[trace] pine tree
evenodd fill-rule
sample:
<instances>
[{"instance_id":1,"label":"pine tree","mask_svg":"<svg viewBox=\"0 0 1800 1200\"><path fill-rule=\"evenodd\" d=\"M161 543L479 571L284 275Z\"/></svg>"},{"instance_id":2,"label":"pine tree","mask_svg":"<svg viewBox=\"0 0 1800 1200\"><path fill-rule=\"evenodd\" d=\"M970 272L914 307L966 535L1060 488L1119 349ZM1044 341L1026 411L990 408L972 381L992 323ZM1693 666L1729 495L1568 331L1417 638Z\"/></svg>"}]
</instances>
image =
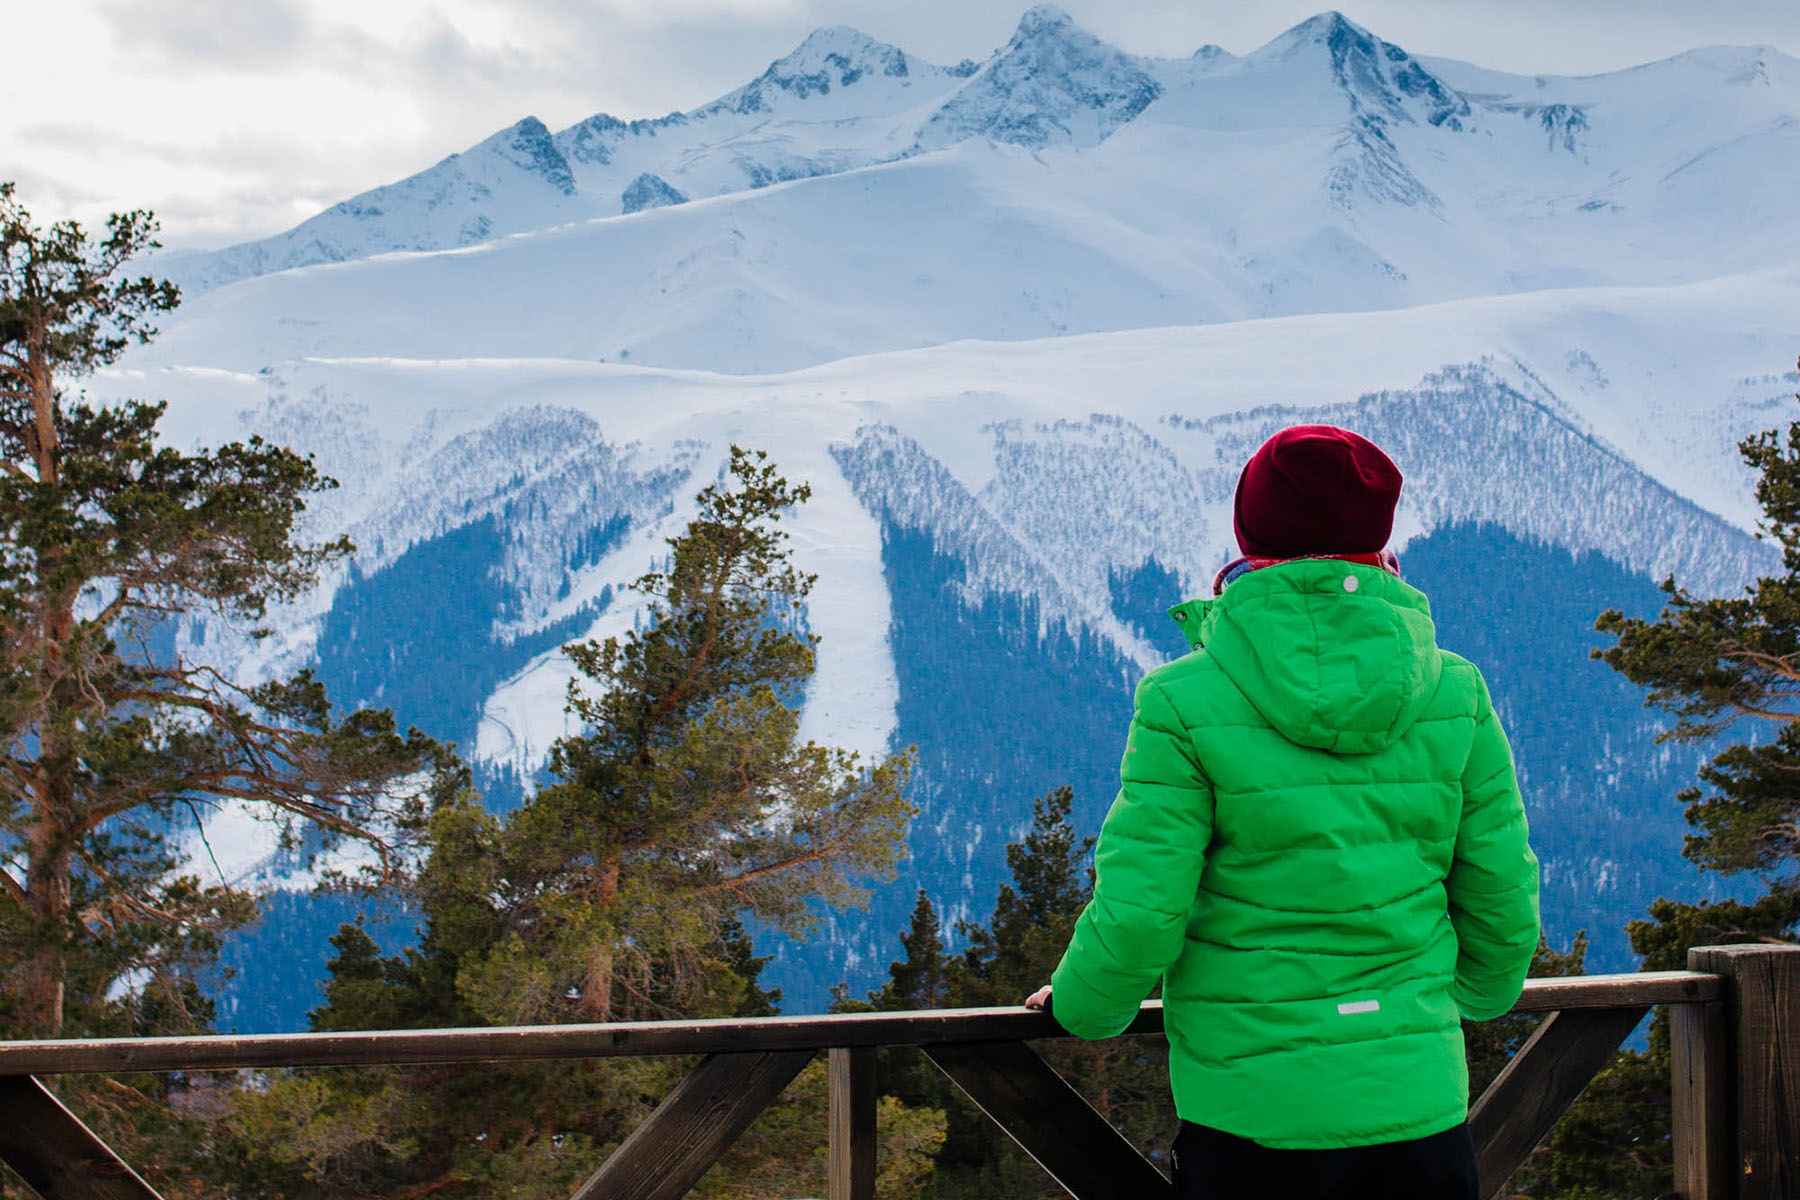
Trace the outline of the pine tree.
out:
<instances>
[{"instance_id":1,"label":"pine tree","mask_svg":"<svg viewBox=\"0 0 1800 1200\"><path fill-rule=\"evenodd\" d=\"M912 1010L945 1007L948 1001L947 959L939 919L925 889L920 888L907 932L900 935L905 957L890 963L888 983L870 997L873 1008L889 1010Z\"/></svg>"},{"instance_id":2,"label":"pine tree","mask_svg":"<svg viewBox=\"0 0 1800 1200\"><path fill-rule=\"evenodd\" d=\"M182 617L200 614L254 629L273 603L290 600L312 584L320 567L350 551L347 541L312 546L295 539L306 498L330 486L308 459L256 439L187 454L156 441L163 405L134 401L96 407L68 390L74 381L154 335L153 319L178 304L172 283L124 273L129 259L154 246L155 219L141 211L114 215L98 240L70 220L38 228L8 182L0 185L0 836L9 862L0 872L0 1034L184 1032L209 1019L191 969L211 956L219 932L254 915L251 896L187 873L175 830L222 803L275 823L290 839L360 839L388 866L412 790L405 783L434 753L426 738L398 733L387 713L334 715L320 686L307 675L248 687L166 645Z\"/></svg>"},{"instance_id":3,"label":"pine tree","mask_svg":"<svg viewBox=\"0 0 1800 1200\"><path fill-rule=\"evenodd\" d=\"M1705 742L1748 722L1754 736L1722 749L1700 772L1701 785L1681 792L1693 833L1686 838L1682 853L1700 867L1728 875L1748 872L1760 880L1765 894L1753 904L1687 905L1660 902L1655 920L1703 941L1767 938L1790 942L1800 935L1800 776L1800 421L1748 437L1738 446L1745 462L1759 473L1755 494L1763 515L1758 537L1772 539L1781 551L1782 571L1757 580L1740 596L1699 599L1668 578L1662 586L1670 599L1656 620L1631 619L1615 609L1602 614L1596 626L1617 640L1596 656L1649 691L1647 702L1677 718L1665 739ZM1668 938L1636 926L1633 939L1671 953Z\"/></svg>"},{"instance_id":4,"label":"pine tree","mask_svg":"<svg viewBox=\"0 0 1800 1200\"><path fill-rule=\"evenodd\" d=\"M1012 881L999 886L992 915L986 926L962 921L956 931L966 939L959 1004L1014 1004L1047 981L1073 933L1074 925L1092 892L1091 857L1095 839L1078 837L1069 823L1074 791L1064 785L1034 800L1032 822L1021 841L1008 846L1005 853Z\"/></svg>"},{"instance_id":5,"label":"pine tree","mask_svg":"<svg viewBox=\"0 0 1800 1200\"><path fill-rule=\"evenodd\" d=\"M742 1000L723 935L734 918L801 936L814 928L819 907L861 903L865 878L890 875L912 810L903 795L909 763L902 755L865 765L854 754L798 740L799 700L814 667L814 637L797 628L812 579L790 566L776 522L810 490L784 481L763 455L732 449L730 487L710 485L699 496L699 514L671 544L670 566L638 581L651 603L645 628L627 636L567 648L583 679L570 689L570 707L585 731L554 746L549 767L556 781L503 821L465 809L448 814L427 875L442 901L472 906L485 924L481 942L460 951L459 992L484 1019L499 1022L627 1019L728 1014Z\"/></svg>"},{"instance_id":6,"label":"pine tree","mask_svg":"<svg viewBox=\"0 0 1800 1200\"><path fill-rule=\"evenodd\" d=\"M903 795L910 761L899 755L874 762L798 739L799 704L814 664L814 638L799 626L811 578L791 567L776 522L809 491L782 478L764 456L732 448L729 478L700 492L697 515L671 543L668 566L639 580L650 610L634 633L567 648L581 675L568 700L584 729L553 748L550 783L504 817L487 812L467 789L444 796L427 826L431 847L415 893L426 923L417 948L384 960L363 931L346 926L315 1027L466 1025L766 1015L780 997L758 981L766 957L756 955L747 928L808 932L819 906L856 903L867 879L891 874L912 809ZM242 1097L233 1116L249 1161L289 1197L334 1196L354 1177L358 1196L566 1196L677 1080L687 1064L623 1059L439 1071L392 1070L289 1077ZM824 1109L823 1075L805 1075L703 1183L701 1194L806 1195ZM917 1177L942 1133L935 1117L889 1105L898 1154L884 1168L895 1187Z\"/></svg>"}]
</instances>

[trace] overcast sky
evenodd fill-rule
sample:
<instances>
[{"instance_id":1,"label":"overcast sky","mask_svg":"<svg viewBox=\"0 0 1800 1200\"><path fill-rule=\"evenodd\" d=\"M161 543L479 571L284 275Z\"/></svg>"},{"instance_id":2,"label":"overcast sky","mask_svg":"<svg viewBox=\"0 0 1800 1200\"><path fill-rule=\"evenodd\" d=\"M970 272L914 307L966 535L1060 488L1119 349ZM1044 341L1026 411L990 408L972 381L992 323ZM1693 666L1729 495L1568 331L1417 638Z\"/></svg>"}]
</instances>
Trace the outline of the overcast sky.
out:
<instances>
[{"instance_id":1,"label":"overcast sky","mask_svg":"<svg viewBox=\"0 0 1800 1200\"><path fill-rule=\"evenodd\" d=\"M168 245L220 245L281 230L358 191L406 176L532 113L555 130L601 110L627 119L690 108L738 87L821 25L849 24L930 61L981 60L1006 41L1027 3L1018 0L9 0L7 68L0 75L0 179L14 179L35 217L96 219L117 208L151 207L161 216ZM1447 56L1520 73L1590 73L1634 65L1705 44L1765 43L1800 57L1800 0L1342 0L1339 11L1414 53ZM1085 27L1134 54L1184 56L1210 41L1242 54L1330 4L1330 0L1065 0L1063 6Z\"/></svg>"}]
</instances>

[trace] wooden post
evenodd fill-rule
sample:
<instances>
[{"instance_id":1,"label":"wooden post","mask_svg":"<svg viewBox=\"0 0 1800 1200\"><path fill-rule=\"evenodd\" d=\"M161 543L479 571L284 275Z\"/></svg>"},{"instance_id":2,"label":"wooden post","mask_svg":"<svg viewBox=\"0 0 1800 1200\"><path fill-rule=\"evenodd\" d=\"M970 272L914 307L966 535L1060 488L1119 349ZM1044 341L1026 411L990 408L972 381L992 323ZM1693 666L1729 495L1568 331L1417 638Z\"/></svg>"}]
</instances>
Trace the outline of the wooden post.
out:
<instances>
[{"instance_id":1,"label":"wooden post","mask_svg":"<svg viewBox=\"0 0 1800 1200\"><path fill-rule=\"evenodd\" d=\"M1724 977L1725 1039L1729 1047L1729 1118L1731 1147L1729 1200L1787 1200L1800 1194L1800 945L1760 944L1692 948L1687 956L1691 969L1716 973Z\"/></svg>"},{"instance_id":2,"label":"wooden post","mask_svg":"<svg viewBox=\"0 0 1800 1200\"><path fill-rule=\"evenodd\" d=\"M1730 1200L1732 1194L1731 1085L1732 1066L1724 1002L1670 1005L1672 1129L1675 1192L1683 1200Z\"/></svg>"},{"instance_id":3,"label":"wooden post","mask_svg":"<svg viewBox=\"0 0 1800 1200\"><path fill-rule=\"evenodd\" d=\"M835 1048L828 1050L829 1135L828 1184L829 1200L875 1200L877 1135L876 1130L877 1089L875 1048L869 1047Z\"/></svg>"}]
</instances>

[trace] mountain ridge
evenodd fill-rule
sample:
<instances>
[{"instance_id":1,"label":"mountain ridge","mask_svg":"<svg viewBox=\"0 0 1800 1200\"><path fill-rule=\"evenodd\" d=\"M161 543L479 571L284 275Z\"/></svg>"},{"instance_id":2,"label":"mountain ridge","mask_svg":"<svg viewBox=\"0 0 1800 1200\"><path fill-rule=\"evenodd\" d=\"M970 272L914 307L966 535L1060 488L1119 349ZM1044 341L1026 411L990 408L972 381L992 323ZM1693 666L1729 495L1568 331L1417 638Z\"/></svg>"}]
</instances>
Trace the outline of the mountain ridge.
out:
<instances>
[{"instance_id":1,"label":"mountain ridge","mask_svg":"<svg viewBox=\"0 0 1800 1200\"><path fill-rule=\"evenodd\" d=\"M1344 154L1326 184L1343 203L1364 192L1379 200L1431 206L1437 193L1394 144L1395 126L1422 124L1461 132L1488 112L1519 111L1533 104L1501 92L1472 100L1454 81L1460 75L1491 88L1529 89L1530 81L1444 60L1416 57L1331 10L1310 18L1242 58L1203 49L1188 59L1151 59L1125 54L1082 29L1057 7L1043 4L1024 13L1011 40L984 63L942 68L846 26L817 29L750 82L698 107L630 122L600 112L553 133L531 116L402 180L357 194L280 234L215 250L172 253L161 264L192 295L260 274L381 253L456 248L517 232L626 213L624 194L634 180L649 173L690 198L724 194L931 153L971 138L995 138L1041 148L1054 144L1092 146L1134 122L1167 114L1170 94L1241 75L1245 101L1215 94L1214 108L1241 112L1233 120L1315 120L1289 96L1259 105L1255 77L1318 46L1334 92L1346 102ZM1800 79L1800 66L1774 50L1702 50L1604 76L1556 78L1555 86L1574 88L1671 63L1741 74L1752 67ZM1573 153L1589 134L1589 116L1581 105L1547 98L1526 116L1544 123L1547 142Z\"/></svg>"}]
</instances>

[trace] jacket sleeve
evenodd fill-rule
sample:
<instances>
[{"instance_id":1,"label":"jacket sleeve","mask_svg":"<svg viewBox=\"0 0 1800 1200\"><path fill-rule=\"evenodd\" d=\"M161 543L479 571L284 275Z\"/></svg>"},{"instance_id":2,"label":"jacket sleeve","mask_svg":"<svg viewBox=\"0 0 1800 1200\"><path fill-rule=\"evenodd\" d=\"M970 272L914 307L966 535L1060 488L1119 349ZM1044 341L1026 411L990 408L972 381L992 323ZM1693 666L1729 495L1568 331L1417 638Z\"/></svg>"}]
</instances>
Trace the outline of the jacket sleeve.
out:
<instances>
[{"instance_id":1,"label":"jacket sleeve","mask_svg":"<svg viewBox=\"0 0 1800 1200\"><path fill-rule=\"evenodd\" d=\"M1188 915L1195 898L1212 829L1213 793L1174 708L1152 676L1140 684L1121 769L1121 788L1104 822L1095 853L1096 876L1092 898L1077 921L1071 940L1052 978L1056 1019L1072 1034L1091 1039L1115 1036L1134 1018L1142 1001L1182 950Z\"/></svg>"},{"instance_id":2,"label":"jacket sleeve","mask_svg":"<svg viewBox=\"0 0 1800 1200\"><path fill-rule=\"evenodd\" d=\"M1465 1020L1487 1020L1505 1014L1518 999L1539 940L1538 862L1529 845L1527 822L1507 738L1494 712L1485 682L1478 679L1478 700L1473 742L1462 777L1462 807L1451 869L1446 882L1450 918L1460 947L1452 996Z\"/></svg>"}]
</instances>

